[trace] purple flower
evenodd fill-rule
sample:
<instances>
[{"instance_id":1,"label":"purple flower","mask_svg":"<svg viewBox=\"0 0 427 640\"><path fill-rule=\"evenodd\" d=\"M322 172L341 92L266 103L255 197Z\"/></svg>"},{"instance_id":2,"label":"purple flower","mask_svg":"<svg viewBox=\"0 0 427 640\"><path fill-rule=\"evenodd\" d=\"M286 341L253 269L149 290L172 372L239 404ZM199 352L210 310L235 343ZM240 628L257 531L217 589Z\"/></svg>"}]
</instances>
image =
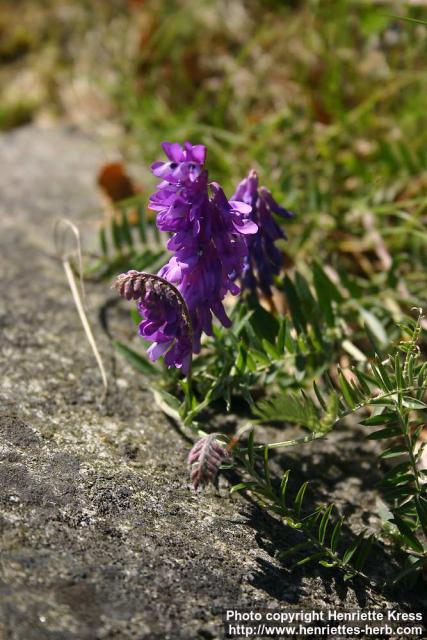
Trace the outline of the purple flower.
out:
<instances>
[{"instance_id":1,"label":"purple flower","mask_svg":"<svg viewBox=\"0 0 427 640\"><path fill-rule=\"evenodd\" d=\"M255 292L258 287L264 295L271 297L271 287L273 283L274 275L278 275L282 266L282 255L275 243L278 239L286 239L286 235L282 228L274 221L273 213L283 218L291 218L293 214L279 205L268 190L264 187L258 187L258 177L255 171L251 170L248 175L238 186L232 200L241 200L252 207L252 220L257 224L259 229L258 233L249 237L247 241L249 250L249 254L246 260L241 280L244 287Z\"/></svg>"},{"instance_id":2,"label":"purple flower","mask_svg":"<svg viewBox=\"0 0 427 640\"><path fill-rule=\"evenodd\" d=\"M191 468L191 479L195 489L214 481L216 477L221 464L229 458L229 454L227 450L216 441L218 433L214 433L206 436L197 441L191 450L188 457L188 463Z\"/></svg>"},{"instance_id":3,"label":"purple flower","mask_svg":"<svg viewBox=\"0 0 427 640\"><path fill-rule=\"evenodd\" d=\"M192 145L186 141L183 148L179 143L173 143L163 142L161 146L168 158L168 162L155 162L151 168L154 175L163 179L170 183L175 184L188 182L192 183L199 177L202 172L206 156L206 148L202 145Z\"/></svg>"},{"instance_id":4,"label":"purple flower","mask_svg":"<svg viewBox=\"0 0 427 640\"><path fill-rule=\"evenodd\" d=\"M139 335L145 339L153 342L147 352L152 361L156 360L163 355L166 365L181 368L184 374L188 374L190 368L192 352L192 330L189 315L181 295L170 283L157 276L132 270L116 278L115 285L121 295L129 300L138 300L138 310L143 319L139 326Z\"/></svg>"},{"instance_id":5,"label":"purple flower","mask_svg":"<svg viewBox=\"0 0 427 640\"><path fill-rule=\"evenodd\" d=\"M153 163L152 168L153 174L163 179L157 190L150 198L149 207L157 212L157 225L160 230L172 233L166 247L175 254L159 272L159 276L170 282L179 290L189 310L193 332L193 352L199 352L202 332L212 336L212 315L216 316L225 327L231 324L223 306L223 300L228 292L237 295L240 291L235 281L242 271L248 252L246 236L257 232L257 226L251 217L252 204L239 202L237 198L229 202L218 183L208 183L208 174L204 166L206 154L206 147L199 145L194 146L187 142L182 146L176 143L165 143L162 146L169 161Z\"/></svg>"}]
</instances>

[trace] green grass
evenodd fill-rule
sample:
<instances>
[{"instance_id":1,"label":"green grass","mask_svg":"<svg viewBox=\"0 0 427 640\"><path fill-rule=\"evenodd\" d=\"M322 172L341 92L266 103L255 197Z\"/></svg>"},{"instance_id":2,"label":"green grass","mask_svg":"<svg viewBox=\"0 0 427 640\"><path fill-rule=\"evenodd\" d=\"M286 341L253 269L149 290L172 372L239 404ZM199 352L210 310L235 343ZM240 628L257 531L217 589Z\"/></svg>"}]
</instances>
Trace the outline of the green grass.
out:
<instances>
[{"instance_id":1,"label":"green grass","mask_svg":"<svg viewBox=\"0 0 427 640\"><path fill-rule=\"evenodd\" d=\"M82 78L104 96L110 107L106 112L123 128L119 143L127 155L142 166L145 194L156 184L148 168L161 154L160 141L188 139L208 145L208 164L211 177L221 182L229 196L251 166L258 170L262 182L271 189L278 200L298 214L288 225L287 253L301 271L312 256L334 268L339 266L364 280L387 281L389 287L402 290L410 303L425 304L426 272L427 142L426 75L427 43L427 9L399 3L344 0L250 0L152 0L102 3L62 0L68 11L60 10L60 5L29 2L31 23L12 5L0 13L0 31L27 33L27 48L15 47L16 57L0 59L0 85L26 65L39 70L47 89L50 110L68 113L63 90ZM20 111L10 125L10 112L0 114L4 127L19 124L33 116ZM102 117L95 112L88 126L95 128ZM78 108L85 109L91 101L83 100Z\"/></svg>"},{"instance_id":2,"label":"green grass","mask_svg":"<svg viewBox=\"0 0 427 640\"><path fill-rule=\"evenodd\" d=\"M149 2L145 2L141 13L151 28L145 28L142 47L117 88L116 99L132 146L141 162L148 163L160 156L159 144L163 139L200 141L209 147L208 161L211 175L222 182L230 196L237 181L253 166L278 199L298 214L289 227L288 253L299 264L314 254L327 264L339 263L362 278L383 278L391 258L396 287L401 277L419 303L426 284L427 131L426 90L427 26L388 15L394 13L420 20L427 17L421 8L366 2L272 2L234 3L230 13L220 0Z\"/></svg>"}]
</instances>

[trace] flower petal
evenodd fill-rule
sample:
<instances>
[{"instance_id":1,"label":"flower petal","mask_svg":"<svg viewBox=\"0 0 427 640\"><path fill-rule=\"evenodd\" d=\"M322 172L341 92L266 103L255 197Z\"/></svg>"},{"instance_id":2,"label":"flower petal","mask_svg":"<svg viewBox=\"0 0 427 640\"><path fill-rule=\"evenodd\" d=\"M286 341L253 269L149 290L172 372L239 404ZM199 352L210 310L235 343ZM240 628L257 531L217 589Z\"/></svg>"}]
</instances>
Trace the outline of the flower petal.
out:
<instances>
[{"instance_id":1,"label":"flower petal","mask_svg":"<svg viewBox=\"0 0 427 640\"><path fill-rule=\"evenodd\" d=\"M257 233L258 229L258 225L250 219L245 219L233 214L232 217L232 222L234 227L239 233L246 234L253 234Z\"/></svg>"},{"instance_id":2,"label":"flower petal","mask_svg":"<svg viewBox=\"0 0 427 640\"><path fill-rule=\"evenodd\" d=\"M176 162L180 162L184 160L184 155L182 147L179 143L162 142L161 146L169 160Z\"/></svg>"},{"instance_id":3,"label":"flower petal","mask_svg":"<svg viewBox=\"0 0 427 640\"><path fill-rule=\"evenodd\" d=\"M173 339L172 341L161 343L154 342L147 350L147 354L148 354L151 361L155 361L165 353L173 343Z\"/></svg>"}]
</instances>

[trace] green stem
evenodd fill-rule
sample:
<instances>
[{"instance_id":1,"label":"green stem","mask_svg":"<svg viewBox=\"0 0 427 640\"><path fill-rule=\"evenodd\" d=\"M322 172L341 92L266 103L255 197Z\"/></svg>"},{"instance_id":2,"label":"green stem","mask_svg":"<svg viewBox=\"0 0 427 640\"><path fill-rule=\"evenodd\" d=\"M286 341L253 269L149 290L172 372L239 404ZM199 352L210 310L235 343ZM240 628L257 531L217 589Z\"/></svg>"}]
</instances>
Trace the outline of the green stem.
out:
<instances>
[{"instance_id":1,"label":"green stem","mask_svg":"<svg viewBox=\"0 0 427 640\"><path fill-rule=\"evenodd\" d=\"M321 542L315 535L312 530L303 519L298 516L295 511L285 506L280 498L274 491L269 483L261 476L257 472L245 457L240 459L246 471L257 483L265 496L257 493L256 488L249 490L254 496L261 507L268 511L272 511L279 516L285 521L291 522L294 528L302 532L309 543L313 545L314 549L318 549L334 563L341 571L350 572L354 576L358 576L366 581L370 582L369 578L366 574L352 566L349 566L343 562L339 555L329 547Z\"/></svg>"},{"instance_id":2,"label":"green stem","mask_svg":"<svg viewBox=\"0 0 427 640\"><path fill-rule=\"evenodd\" d=\"M402 415L401 398L399 398L399 404L396 408L402 430L405 445L411 466L417 493L414 500L418 503L418 502L422 494L422 484L417 463L414 454L411 439L408 430L407 421L409 417L409 412L405 412L405 416ZM425 536L427 537L427 525L418 514L418 520ZM427 554L427 549L425 549L424 556Z\"/></svg>"},{"instance_id":3,"label":"green stem","mask_svg":"<svg viewBox=\"0 0 427 640\"><path fill-rule=\"evenodd\" d=\"M269 450L274 449L287 448L311 442L318 439L322 439L326 438L326 434L312 434L298 438L292 440L266 444L262 444L254 446L254 450L263 450L267 449ZM246 448L239 448L239 452L245 453L249 450Z\"/></svg>"}]
</instances>

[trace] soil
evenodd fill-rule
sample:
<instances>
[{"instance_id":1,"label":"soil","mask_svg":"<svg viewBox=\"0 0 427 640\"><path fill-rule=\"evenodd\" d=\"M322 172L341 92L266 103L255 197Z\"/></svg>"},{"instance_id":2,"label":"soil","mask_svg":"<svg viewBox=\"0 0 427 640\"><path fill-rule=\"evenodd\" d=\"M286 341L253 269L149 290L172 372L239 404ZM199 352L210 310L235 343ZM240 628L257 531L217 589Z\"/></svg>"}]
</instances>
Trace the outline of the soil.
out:
<instances>
[{"instance_id":1,"label":"soil","mask_svg":"<svg viewBox=\"0 0 427 640\"><path fill-rule=\"evenodd\" d=\"M222 614L226 608L353 608L379 606L403 609L423 606L423 593L402 593L359 582L345 584L340 574L313 567L291 570L292 561L279 562L277 553L291 543L295 534L244 498L228 495L228 480L221 477L219 486L197 494L190 488L186 460L190 444L154 404L147 381L116 356L98 321L99 308L113 295L106 284L87 284L88 313L111 381L108 397L104 401L101 379L78 318L61 264L55 256L52 231L53 219L67 215L87 233L88 225L99 205L94 176L109 152L99 142L69 129L40 129L30 126L0 136L0 235L1 239L0 324L0 441L1 563L0 586L0 638L10 640L186 639L223 637ZM312 499L334 500L355 532L365 527L377 533L380 529L375 482L379 479L375 445L366 441L360 427L347 424L328 439L273 458L275 470L292 467L295 482L312 479ZM374 585L389 580L397 568L390 546L378 546L367 569ZM129 323L126 309L115 316Z\"/></svg>"}]
</instances>

